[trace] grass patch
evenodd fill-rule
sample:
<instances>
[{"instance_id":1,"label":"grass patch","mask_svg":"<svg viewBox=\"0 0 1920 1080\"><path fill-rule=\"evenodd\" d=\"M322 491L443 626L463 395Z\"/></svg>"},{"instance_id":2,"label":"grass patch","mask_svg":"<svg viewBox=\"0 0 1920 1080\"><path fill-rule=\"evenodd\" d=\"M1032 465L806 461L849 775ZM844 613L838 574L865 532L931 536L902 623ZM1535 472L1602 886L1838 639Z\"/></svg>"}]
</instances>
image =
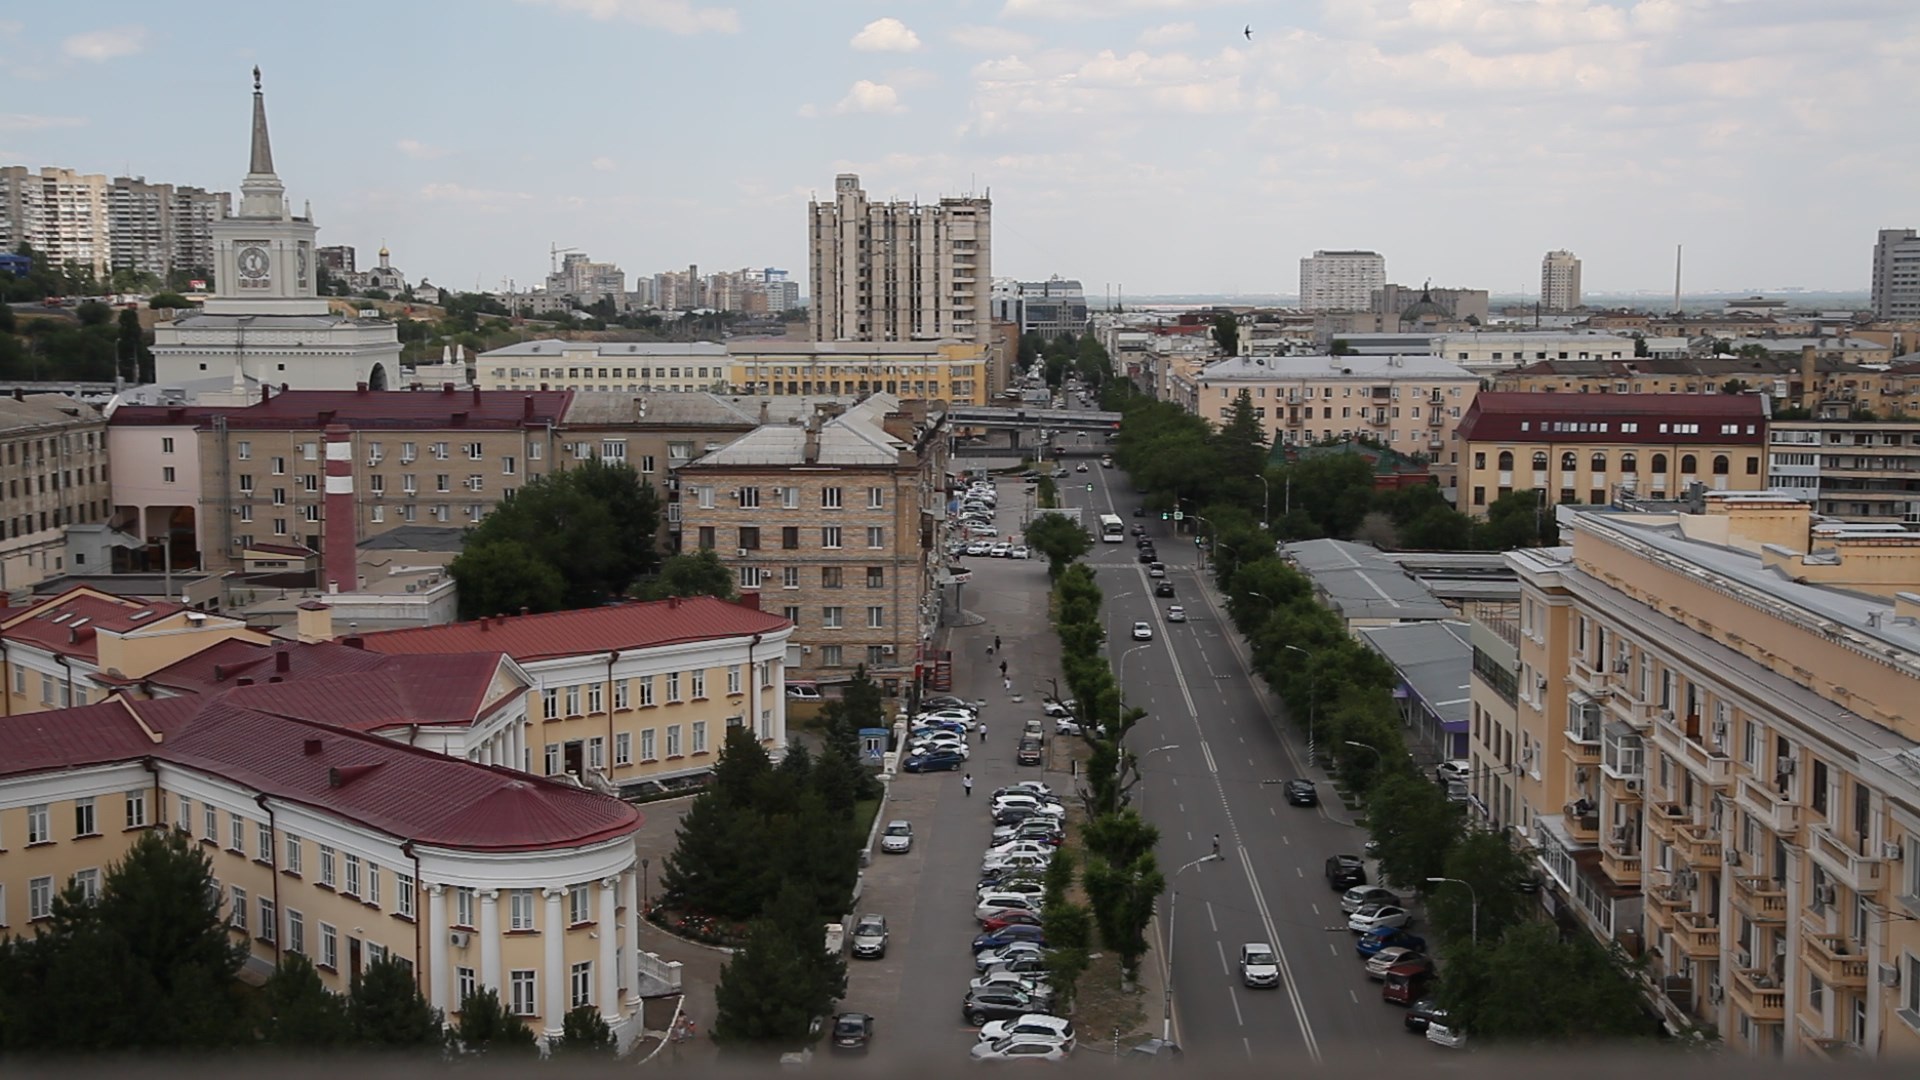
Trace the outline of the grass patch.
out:
<instances>
[{"instance_id":1,"label":"grass patch","mask_svg":"<svg viewBox=\"0 0 1920 1080\"><path fill-rule=\"evenodd\" d=\"M880 809L880 800L875 798L857 801L855 808L855 822L856 834L864 845Z\"/></svg>"}]
</instances>

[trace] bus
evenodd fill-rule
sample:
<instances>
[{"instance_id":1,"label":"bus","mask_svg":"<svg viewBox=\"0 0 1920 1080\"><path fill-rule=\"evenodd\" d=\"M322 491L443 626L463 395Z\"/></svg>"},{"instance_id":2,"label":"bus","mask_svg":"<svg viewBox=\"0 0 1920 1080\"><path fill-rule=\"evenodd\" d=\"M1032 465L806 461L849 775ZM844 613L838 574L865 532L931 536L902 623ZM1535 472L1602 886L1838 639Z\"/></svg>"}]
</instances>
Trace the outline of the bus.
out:
<instances>
[{"instance_id":1,"label":"bus","mask_svg":"<svg viewBox=\"0 0 1920 1080\"><path fill-rule=\"evenodd\" d=\"M1118 543L1123 541L1125 537L1125 527L1120 516L1113 514L1103 514L1099 517L1101 538L1104 542L1113 543Z\"/></svg>"}]
</instances>

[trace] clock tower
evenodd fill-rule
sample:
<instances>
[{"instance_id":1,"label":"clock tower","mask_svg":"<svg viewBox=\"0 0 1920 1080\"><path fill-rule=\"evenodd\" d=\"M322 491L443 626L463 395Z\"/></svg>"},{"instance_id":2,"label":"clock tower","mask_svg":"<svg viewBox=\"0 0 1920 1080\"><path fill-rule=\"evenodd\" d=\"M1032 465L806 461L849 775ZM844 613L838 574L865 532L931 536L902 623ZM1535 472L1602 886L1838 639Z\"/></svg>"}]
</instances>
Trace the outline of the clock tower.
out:
<instances>
[{"instance_id":1,"label":"clock tower","mask_svg":"<svg viewBox=\"0 0 1920 1080\"><path fill-rule=\"evenodd\" d=\"M254 70L250 164L236 215L213 223L212 229L215 246L215 298L208 301L203 310L214 315L327 315L329 305L318 295L313 270L316 227L310 218L291 215L283 185L274 170L260 71Z\"/></svg>"}]
</instances>

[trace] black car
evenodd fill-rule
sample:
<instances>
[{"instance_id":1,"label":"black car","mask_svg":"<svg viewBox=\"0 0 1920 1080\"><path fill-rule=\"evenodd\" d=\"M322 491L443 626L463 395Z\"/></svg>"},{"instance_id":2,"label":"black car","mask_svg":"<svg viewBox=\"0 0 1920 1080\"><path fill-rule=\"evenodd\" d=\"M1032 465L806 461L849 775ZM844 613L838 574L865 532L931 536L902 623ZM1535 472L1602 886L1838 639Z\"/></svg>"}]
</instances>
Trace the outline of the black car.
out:
<instances>
[{"instance_id":1,"label":"black car","mask_svg":"<svg viewBox=\"0 0 1920 1080\"><path fill-rule=\"evenodd\" d=\"M1156 597L1163 597L1170 598L1176 595L1175 589L1172 582L1163 579L1156 584L1154 592Z\"/></svg>"},{"instance_id":2,"label":"black car","mask_svg":"<svg viewBox=\"0 0 1920 1080\"><path fill-rule=\"evenodd\" d=\"M1043 751L1041 742L1037 739L1023 739L1018 746L1016 754L1016 760L1019 765L1028 766L1036 766L1042 763Z\"/></svg>"},{"instance_id":3,"label":"black car","mask_svg":"<svg viewBox=\"0 0 1920 1080\"><path fill-rule=\"evenodd\" d=\"M1137 506L1132 509L1132 516L1137 517L1145 517L1145 512L1144 507Z\"/></svg>"},{"instance_id":4,"label":"black car","mask_svg":"<svg viewBox=\"0 0 1920 1080\"><path fill-rule=\"evenodd\" d=\"M1404 1018L1404 1025L1408 1031L1418 1034L1424 1034L1431 1023L1438 1021L1444 1023L1446 1012L1438 1006L1434 999L1423 999L1413 1004Z\"/></svg>"},{"instance_id":5,"label":"black car","mask_svg":"<svg viewBox=\"0 0 1920 1080\"><path fill-rule=\"evenodd\" d=\"M1316 785L1311 781L1303 779L1292 779L1285 783L1284 788L1287 801L1294 806L1317 806L1319 802Z\"/></svg>"},{"instance_id":6,"label":"black car","mask_svg":"<svg viewBox=\"0 0 1920 1080\"><path fill-rule=\"evenodd\" d=\"M1136 532L1136 549L1143 549L1154 547L1154 541L1150 538L1144 535L1144 532ZM1141 529L1137 525L1136 530Z\"/></svg>"},{"instance_id":7,"label":"black car","mask_svg":"<svg viewBox=\"0 0 1920 1080\"><path fill-rule=\"evenodd\" d=\"M970 990L963 1001L963 1016L967 1023L977 1027L993 1020L1011 1020L1030 1013L1044 1012L1038 999L1011 987L990 987L980 990Z\"/></svg>"},{"instance_id":8,"label":"black car","mask_svg":"<svg viewBox=\"0 0 1920 1080\"><path fill-rule=\"evenodd\" d=\"M866 1014L849 1012L840 1014L834 1018L831 1039L831 1046L834 1052L863 1053L869 1049L874 1029L874 1018Z\"/></svg>"},{"instance_id":9,"label":"black car","mask_svg":"<svg viewBox=\"0 0 1920 1080\"><path fill-rule=\"evenodd\" d=\"M1368 883L1363 859L1359 856L1347 854L1329 856L1325 865L1325 875L1331 887L1338 891Z\"/></svg>"},{"instance_id":10,"label":"black car","mask_svg":"<svg viewBox=\"0 0 1920 1080\"><path fill-rule=\"evenodd\" d=\"M1150 564L1158 560L1153 548L1149 546L1141 549L1138 554L1138 562L1143 565Z\"/></svg>"}]
</instances>

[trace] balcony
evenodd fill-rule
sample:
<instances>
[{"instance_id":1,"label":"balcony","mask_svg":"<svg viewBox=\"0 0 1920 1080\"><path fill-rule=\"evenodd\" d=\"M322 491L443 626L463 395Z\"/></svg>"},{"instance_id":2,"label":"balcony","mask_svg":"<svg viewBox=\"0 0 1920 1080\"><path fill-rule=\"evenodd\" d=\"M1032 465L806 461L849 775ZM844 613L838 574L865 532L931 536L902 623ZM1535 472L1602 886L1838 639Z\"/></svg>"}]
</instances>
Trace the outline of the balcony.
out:
<instances>
[{"instance_id":1,"label":"balcony","mask_svg":"<svg viewBox=\"0 0 1920 1080\"><path fill-rule=\"evenodd\" d=\"M1741 776L1736 791L1736 800L1742 809L1776 834L1784 838L1794 837L1799 830L1801 808L1766 783L1749 776Z\"/></svg>"},{"instance_id":2,"label":"balcony","mask_svg":"<svg viewBox=\"0 0 1920 1080\"><path fill-rule=\"evenodd\" d=\"M1427 418L1427 422L1428 426L1436 428L1443 427L1447 416L1436 408L1429 411Z\"/></svg>"},{"instance_id":3,"label":"balcony","mask_svg":"<svg viewBox=\"0 0 1920 1080\"><path fill-rule=\"evenodd\" d=\"M1598 705L1584 694L1576 693L1570 696L1566 731L1567 755L1575 765L1598 765L1601 759L1602 735Z\"/></svg>"},{"instance_id":4,"label":"balcony","mask_svg":"<svg viewBox=\"0 0 1920 1080\"><path fill-rule=\"evenodd\" d=\"M1646 903L1644 909L1646 917L1653 928L1670 933L1677 933L1676 917L1690 901L1689 896L1675 885L1668 884L1647 889L1645 893Z\"/></svg>"},{"instance_id":5,"label":"balcony","mask_svg":"<svg viewBox=\"0 0 1920 1080\"><path fill-rule=\"evenodd\" d=\"M1732 876L1731 900L1755 922L1770 923L1784 923L1787 911L1787 902L1784 888L1769 876Z\"/></svg>"},{"instance_id":6,"label":"balcony","mask_svg":"<svg viewBox=\"0 0 1920 1080\"><path fill-rule=\"evenodd\" d=\"M1629 846L1635 842L1627 826L1617 826L1600 848L1601 853L1600 868L1605 875L1617 885L1632 887L1640 885L1642 874L1642 858L1637 850L1629 850Z\"/></svg>"},{"instance_id":7,"label":"balcony","mask_svg":"<svg viewBox=\"0 0 1920 1080\"><path fill-rule=\"evenodd\" d=\"M1858 854L1854 848L1836 837L1827 825L1809 827L1807 849L1814 861L1825 869L1829 875L1853 891L1870 896L1879 892L1886 882L1884 862L1881 858Z\"/></svg>"},{"instance_id":8,"label":"balcony","mask_svg":"<svg viewBox=\"0 0 1920 1080\"><path fill-rule=\"evenodd\" d=\"M1843 935L1827 934L1803 926L1803 962L1808 970L1829 986L1850 989L1862 989L1866 987L1871 964L1855 943Z\"/></svg>"},{"instance_id":9,"label":"balcony","mask_svg":"<svg viewBox=\"0 0 1920 1080\"><path fill-rule=\"evenodd\" d=\"M1641 737L1625 724L1618 721L1610 721L1603 726L1601 770L1611 785L1616 783L1626 793L1624 797L1638 800L1644 769L1643 747Z\"/></svg>"},{"instance_id":10,"label":"balcony","mask_svg":"<svg viewBox=\"0 0 1920 1080\"><path fill-rule=\"evenodd\" d=\"M1726 983L1727 995L1738 1008L1753 1020L1761 1022L1783 1022L1785 1017L1785 993L1766 972L1753 969L1733 968Z\"/></svg>"},{"instance_id":11,"label":"balcony","mask_svg":"<svg viewBox=\"0 0 1920 1080\"><path fill-rule=\"evenodd\" d=\"M1674 845L1690 867L1696 870L1713 870L1721 867L1723 856L1722 843L1718 835L1710 826L1687 824L1676 827Z\"/></svg>"},{"instance_id":12,"label":"balcony","mask_svg":"<svg viewBox=\"0 0 1920 1080\"><path fill-rule=\"evenodd\" d=\"M1689 811L1685 806L1674 803L1657 803L1648 807L1646 813L1646 824L1651 835L1670 845L1676 844L1675 828L1689 821Z\"/></svg>"},{"instance_id":13,"label":"balcony","mask_svg":"<svg viewBox=\"0 0 1920 1080\"><path fill-rule=\"evenodd\" d=\"M1605 685L1605 679L1601 671L1593 665L1583 656L1577 654L1570 658L1567 678L1571 686L1587 695L1597 703L1605 697L1608 692Z\"/></svg>"},{"instance_id":14,"label":"balcony","mask_svg":"<svg viewBox=\"0 0 1920 1080\"><path fill-rule=\"evenodd\" d=\"M1811 1060L1830 1062L1849 1062L1870 1060L1874 1057L1867 1052L1863 1046L1850 1040L1829 1035L1819 1026L1802 1017L1799 1021L1800 1038L1799 1045Z\"/></svg>"},{"instance_id":15,"label":"balcony","mask_svg":"<svg viewBox=\"0 0 1920 1080\"><path fill-rule=\"evenodd\" d=\"M1600 819L1597 811L1590 806L1585 806L1583 811L1583 802L1568 803L1564 808L1564 821L1570 837L1576 843L1591 846L1598 842L1600 827Z\"/></svg>"},{"instance_id":16,"label":"balcony","mask_svg":"<svg viewBox=\"0 0 1920 1080\"><path fill-rule=\"evenodd\" d=\"M1724 752L1724 738L1709 741L1702 738L1700 719L1696 716L1679 717L1666 710L1650 710L1653 718L1652 732L1655 744L1669 756L1675 759L1699 780L1711 787L1724 787L1732 781L1732 758Z\"/></svg>"},{"instance_id":17,"label":"balcony","mask_svg":"<svg viewBox=\"0 0 1920 1080\"><path fill-rule=\"evenodd\" d=\"M1389 426L1391 422L1389 414L1386 410L1363 410L1364 420L1368 425L1376 427L1384 427Z\"/></svg>"},{"instance_id":18,"label":"balcony","mask_svg":"<svg viewBox=\"0 0 1920 1080\"><path fill-rule=\"evenodd\" d=\"M1713 914L1689 910L1681 910L1675 914L1673 935L1678 948L1691 959L1698 961L1718 959L1720 945L1720 929Z\"/></svg>"}]
</instances>

